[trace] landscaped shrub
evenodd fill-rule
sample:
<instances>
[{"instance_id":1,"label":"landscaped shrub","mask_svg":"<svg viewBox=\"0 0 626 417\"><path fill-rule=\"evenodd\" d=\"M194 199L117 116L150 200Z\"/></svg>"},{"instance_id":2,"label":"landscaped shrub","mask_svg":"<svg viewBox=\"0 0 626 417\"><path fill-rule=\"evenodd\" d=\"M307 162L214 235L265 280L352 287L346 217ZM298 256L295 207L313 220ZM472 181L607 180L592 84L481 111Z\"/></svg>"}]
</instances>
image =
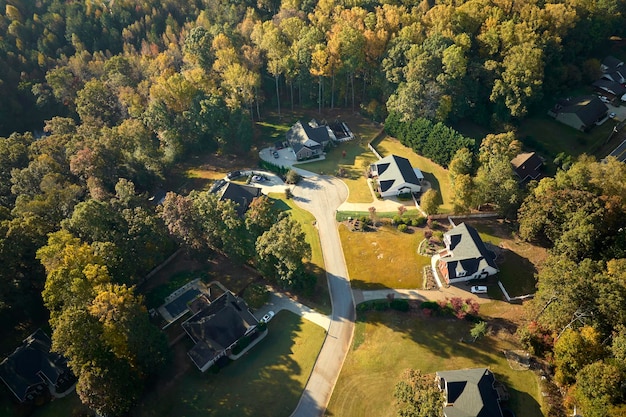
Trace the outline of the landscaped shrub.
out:
<instances>
[{"instance_id":1,"label":"landscaped shrub","mask_svg":"<svg viewBox=\"0 0 626 417\"><path fill-rule=\"evenodd\" d=\"M408 231L408 226L405 224L399 224L397 228L398 230L399 231L405 233Z\"/></svg>"},{"instance_id":2,"label":"landscaped shrub","mask_svg":"<svg viewBox=\"0 0 626 417\"><path fill-rule=\"evenodd\" d=\"M407 201L412 199L412 197L411 193L402 193L397 196L398 200L403 201Z\"/></svg>"},{"instance_id":3,"label":"landscaped shrub","mask_svg":"<svg viewBox=\"0 0 626 417\"><path fill-rule=\"evenodd\" d=\"M433 234L433 238L437 240L439 242L443 242L443 232L441 231L434 231Z\"/></svg>"},{"instance_id":4,"label":"landscaped shrub","mask_svg":"<svg viewBox=\"0 0 626 417\"><path fill-rule=\"evenodd\" d=\"M404 220L401 216L397 215L395 215L392 219L393 224L398 225L404 224Z\"/></svg>"},{"instance_id":5,"label":"landscaped shrub","mask_svg":"<svg viewBox=\"0 0 626 417\"><path fill-rule=\"evenodd\" d=\"M286 184L298 184L302 178L303 177L294 170L289 170L286 175L285 180Z\"/></svg>"},{"instance_id":6,"label":"landscaped shrub","mask_svg":"<svg viewBox=\"0 0 626 417\"><path fill-rule=\"evenodd\" d=\"M411 225L414 227L421 227L425 225L426 223L426 218L421 216L414 218L411 221Z\"/></svg>"},{"instance_id":7,"label":"landscaped shrub","mask_svg":"<svg viewBox=\"0 0 626 417\"><path fill-rule=\"evenodd\" d=\"M289 169L260 159L259 163L259 167L266 170L270 171L282 176L286 174L289 170Z\"/></svg>"},{"instance_id":8,"label":"landscaped shrub","mask_svg":"<svg viewBox=\"0 0 626 417\"><path fill-rule=\"evenodd\" d=\"M291 199L293 196L293 194L290 188L286 188L285 191L285 198L287 199Z\"/></svg>"},{"instance_id":9,"label":"landscaped shrub","mask_svg":"<svg viewBox=\"0 0 626 417\"><path fill-rule=\"evenodd\" d=\"M402 299L395 299L390 302L390 307L395 310L403 312L405 312L409 311L409 304L408 300Z\"/></svg>"},{"instance_id":10,"label":"landscaped shrub","mask_svg":"<svg viewBox=\"0 0 626 417\"><path fill-rule=\"evenodd\" d=\"M428 240L432 237L432 233L433 234L431 230L425 230L424 233L424 238Z\"/></svg>"}]
</instances>

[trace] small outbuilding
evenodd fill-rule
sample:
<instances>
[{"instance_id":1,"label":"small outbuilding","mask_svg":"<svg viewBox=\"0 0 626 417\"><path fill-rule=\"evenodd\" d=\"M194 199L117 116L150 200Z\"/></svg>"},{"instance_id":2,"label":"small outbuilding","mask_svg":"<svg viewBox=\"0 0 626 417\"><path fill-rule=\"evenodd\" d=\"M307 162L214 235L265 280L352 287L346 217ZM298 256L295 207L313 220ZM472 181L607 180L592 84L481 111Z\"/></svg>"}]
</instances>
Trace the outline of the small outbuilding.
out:
<instances>
[{"instance_id":1,"label":"small outbuilding","mask_svg":"<svg viewBox=\"0 0 626 417\"><path fill-rule=\"evenodd\" d=\"M515 173L518 177L520 184L523 184L531 180L540 178L542 174L541 169L543 162L541 158L534 152L530 152L528 153L521 153L511 160L511 164Z\"/></svg>"}]
</instances>

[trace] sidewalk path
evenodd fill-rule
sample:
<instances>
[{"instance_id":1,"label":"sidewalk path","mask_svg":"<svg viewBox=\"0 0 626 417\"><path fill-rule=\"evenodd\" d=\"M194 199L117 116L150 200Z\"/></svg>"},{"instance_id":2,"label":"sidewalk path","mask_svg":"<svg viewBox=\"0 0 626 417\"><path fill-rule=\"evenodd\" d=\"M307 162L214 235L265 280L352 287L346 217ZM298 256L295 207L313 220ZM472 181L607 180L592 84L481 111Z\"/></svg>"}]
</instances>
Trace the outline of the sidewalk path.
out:
<instances>
[{"instance_id":1,"label":"sidewalk path","mask_svg":"<svg viewBox=\"0 0 626 417\"><path fill-rule=\"evenodd\" d=\"M427 301L441 301L447 298L459 297L463 299L472 298L476 300L479 304L484 304L493 301L485 294L477 295L470 292L468 286L466 290L461 286L451 286L447 288L444 287L438 290L397 289L365 290L353 289L355 304L357 304L368 301L386 299L389 294L393 294L396 299L405 299Z\"/></svg>"}]
</instances>

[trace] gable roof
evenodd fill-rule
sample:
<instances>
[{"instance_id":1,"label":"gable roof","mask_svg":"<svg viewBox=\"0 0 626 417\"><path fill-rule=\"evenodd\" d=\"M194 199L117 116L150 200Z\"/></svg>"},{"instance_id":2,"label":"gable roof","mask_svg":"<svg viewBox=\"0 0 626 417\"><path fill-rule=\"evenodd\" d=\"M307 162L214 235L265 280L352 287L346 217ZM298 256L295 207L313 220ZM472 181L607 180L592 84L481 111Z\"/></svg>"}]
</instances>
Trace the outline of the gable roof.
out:
<instances>
[{"instance_id":1,"label":"gable roof","mask_svg":"<svg viewBox=\"0 0 626 417\"><path fill-rule=\"evenodd\" d=\"M586 126L590 126L608 112L608 108L598 97L591 95L583 96L562 100L558 103L561 107L558 111L558 113L575 113Z\"/></svg>"},{"instance_id":2,"label":"gable roof","mask_svg":"<svg viewBox=\"0 0 626 417\"><path fill-rule=\"evenodd\" d=\"M502 417L502 412L499 403L498 394L494 387L495 378L492 372L485 368L445 371L436 372L437 377L440 378L440 388L446 389L446 406L444 406L444 415L447 417Z\"/></svg>"},{"instance_id":3,"label":"gable roof","mask_svg":"<svg viewBox=\"0 0 626 417\"><path fill-rule=\"evenodd\" d=\"M620 97L626 94L626 87L619 83L618 82L605 79L600 79L591 84L595 87L599 89L610 93L616 96Z\"/></svg>"},{"instance_id":4,"label":"gable roof","mask_svg":"<svg viewBox=\"0 0 626 417\"><path fill-rule=\"evenodd\" d=\"M40 328L24 340L22 345L0 363L0 378L21 402L26 401L29 389L37 385L50 383L56 385L61 375L69 372L66 359L60 355L51 351L51 340Z\"/></svg>"},{"instance_id":5,"label":"gable roof","mask_svg":"<svg viewBox=\"0 0 626 417\"><path fill-rule=\"evenodd\" d=\"M456 277L456 271L467 271L466 275L470 275L488 266L498 269L495 263L493 253L487 249L484 243L475 229L465 223L461 223L448 232L444 233L444 239L447 248L452 255L440 259L448 264L448 271L450 278Z\"/></svg>"},{"instance_id":6,"label":"gable roof","mask_svg":"<svg viewBox=\"0 0 626 417\"><path fill-rule=\"evenodd\" d=\"M420 171L413 168L409 160L405 158L395 155L390 155L380 160L375 163L379 181L381 192L385 192L394 186L404 183L419 185L424 178Z\"/></svg>"},{"instance_id":7,"label":"gable roof","mask_svg":"<svg viewBox=\"0 0 626 417\"><path fill-rule=\"evenodd\" d=\"M286 134L286 137L296 154L303 146L310 149L317 149L321 148L323 143L328 141L331 139L326 126L311 127L310 125L304 124L300 121L297 121L289 130Z\"/></svg>"},{"instance_id":8,"label":"gable roof","mask_svg":"<svg viewBox=\"0 0 626 417\"><path fill-rule=\"evenodd\" d=\"M619 67L623 65L623 61L622 61L615 57L610 55L607 55L602 62L602 67L606 69L614 69Z\"/></svg>"},{"instance_id":9,"label":"gable roof","mask_svg":"<svg viewBox=\"0 0 626 417\"><path fill-rule=\"evenodd\" d=\"M511 164L516 174L522 182L529 178L532 179L536 179L541 175L540 168L543 164L543 162L539 156L534 152L528 153L521 153L511 160Z\"/></svg>"},{"instance_id":10,"label":"gable roof","mask_svg":"<svg viewBox=\"0 0 626 417\"><path fill-rule=\"evenodd\" d=\"M229 199L237 204L237 213L239 217L243 217L253 199L259 197L262 193L260 188L252 186L239 184L231 182L228 182L224 188L220 198L220 200Z\"/></svg>"},{"instance_id":11,"label":"gable roof","mask_svg":"<svg viewBox=\"0 0 626 417\"><path fill-rule=\"evenodd\" d=\"M188 353L198 368L201 369L242 337L252 328L259 323L250 312L244 301L227 291L211 303L204 307L182 324L183 328L196 344Z\"/></svg>"}]
</instances>

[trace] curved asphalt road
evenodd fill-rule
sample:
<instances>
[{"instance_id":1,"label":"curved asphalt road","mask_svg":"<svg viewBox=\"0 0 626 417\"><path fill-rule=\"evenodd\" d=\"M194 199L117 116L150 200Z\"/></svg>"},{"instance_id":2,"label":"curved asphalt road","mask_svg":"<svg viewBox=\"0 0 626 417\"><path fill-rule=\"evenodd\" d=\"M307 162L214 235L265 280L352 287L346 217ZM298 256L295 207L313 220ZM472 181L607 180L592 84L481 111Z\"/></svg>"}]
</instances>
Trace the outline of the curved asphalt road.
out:
<instances>
[{"instance_id":1,"label":"curved asphalt road","mask_svg":"<svg viewBox=\"0 0 626 417\"><path fill-rule=\"evenodd\" d=\"M355 316L355 307L335 218L336 209L347 197L347 187L339 180L333 177L321 176L304 171L305 178L293 189L294 199L298 204L312 213L316 217L327 276L332 308L331 322L323 345L304 391L292 417L310 417L323 416L352 340Z\"/></svg>"}]
</instances>

